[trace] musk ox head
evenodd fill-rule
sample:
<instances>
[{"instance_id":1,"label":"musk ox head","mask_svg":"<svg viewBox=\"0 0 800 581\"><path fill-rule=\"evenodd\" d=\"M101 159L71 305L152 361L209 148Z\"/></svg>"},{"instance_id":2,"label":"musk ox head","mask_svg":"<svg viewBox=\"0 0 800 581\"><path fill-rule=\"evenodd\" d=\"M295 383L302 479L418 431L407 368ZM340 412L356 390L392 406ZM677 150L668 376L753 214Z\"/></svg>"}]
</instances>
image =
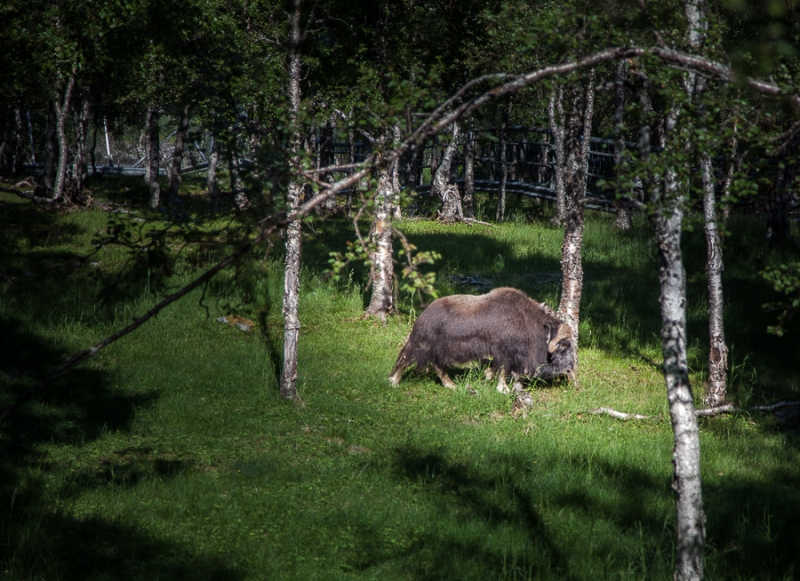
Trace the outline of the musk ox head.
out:
<instances>
[{"instance_id":1,"label":"musk ox head","mask_svg":"<svg viewBox=\"0 0 800 581\"><path fill-rule=\"evenodd\" d=\"M548 362L552 368L552 376L566 375L572 372L576 363L576 351L570 327L566 323L561 323L555 331L549 338L548 345Z\"/></svg>"}]
</instances>

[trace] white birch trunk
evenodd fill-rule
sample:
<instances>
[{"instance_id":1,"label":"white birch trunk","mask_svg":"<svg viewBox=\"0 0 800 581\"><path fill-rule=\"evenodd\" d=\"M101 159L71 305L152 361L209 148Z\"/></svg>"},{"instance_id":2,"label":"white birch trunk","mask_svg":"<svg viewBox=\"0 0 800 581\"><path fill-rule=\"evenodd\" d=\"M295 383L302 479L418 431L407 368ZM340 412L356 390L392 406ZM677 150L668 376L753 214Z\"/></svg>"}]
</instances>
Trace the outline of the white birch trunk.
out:
<instances>
[{"instance_id":1,"label":"white birch trunk","mask_svg":"<svg viewBox=\"0 0 800 581\"><path fill-rule=\"evenodd\" d=\"M210 145L208 159L208 163L206 180L208 193L211 198L217 198L219 195L219 188L217 182L217 169L219 162L219 150L218 143L215 136L211 133L210 138Z\"/></svg>"},{"instance_id":2,"label":"white birch trunk","mask_svg":"<svg viewBox=\"0 0 800 581\"><path fill-rule=\"evenodd\" d=\"M580 200L584 197L586 189L586 178L589 148L589 141L593 115L594 95L594 71L592 69L585 89L576 85L571 88L570 106L564 129L564 144L565 232L561 250L562 288L558 312L559 317L570 327L576 346L579 341L580 305L583 283L582 256L582 248L584 229L584 207Z\"/></svg>"},{"instance_id":3,"label":"white birch trunk","mask_svg":"<svg viewBox=\"0 0 800 581\"><path fill-rule=\"evenodd\" d=\"M76 188L79 195L83 193L85 183L88 178L86 143L88 133L89 115L89 95L88 90L83 90L82 95L80 111L76 113L74 117L76 144L75 169L74 177L76 181Z\"/></svg>"},{"instance_id":4,"label":"white birch trunk","mask_svg":"<svg viewBox=\"0 0 800 581\"><path fill-rule=\"evenodd\" d=\"M66 120L68 113L73 89L75 82L74 72L69 78L64 92L63 103L59 103L58 99L54 100L54 104L56 109L56 125L58 148L58 160L56 173L51 197L55 200L61 198L63 194L66 177L66 172L68 157L68 147L66 133Z\"/></svg>"},{"instance_id":5,"label":"white birch trunk","mask_svg":"<svg viewBox=\"0 0 800 581\"><path fill-rule=\"evenodd\" d=\"M686 278L680 243L685 194L675 169L668 169L664 177L663 197L656 191L656 207L653 216L660 256L659 278L661 290L662 342L665 380L674 440L673 460L674 464L673 487L676 493L676 543L674 581L701 581L704 575L705 515L703 510L700 465L700 449L699 432L689 377L686 346ZM701 0L686 0L685 11L689 26L688 38L691 45L696 48L702 45L704 20ZM684 86L690 98L694 98L702 77L688 73L684 78ZM665 120L664 135L675 126L678 111L674 108Z\"/></svg>"},{"instance_id":6,"label":"white birch trunk","mask_svg":"<svg viewBox=\"0 0 800 581\"><path fill-rule=\"evenodd\" d=\"M169 179L169 192L170 202L176 201L178 197L180 187L182 183L182 167L186 136L188 131L190 122L192 105L187 103L182 113L176 133L176 140L172 155Z\"/></svg>"},{"instance_id":7,"label":"white birch trunk","mask_svg":"<svg viewBox=\"0 0 800 581\"><path fill-rule=\"evenodd\" d=\"M459 132L458 124L454 122L451 126L451 138L440 161L437 165L436 170L432 177L431 194L441 199L442 194L447 184L450 171L450 165L457 148L457 140Z\"/></svg>"},{"instance_id":8,"label":"white birch trunk","mask_svg":"<svg viewBox=\"0 0 800 581\"><path fill-rule=\"evenodd\" d=\"M504 113L499 132L499 161L500 179L498 197L498 204L496 212L496 219L499 223L505 219L506 198L506 188L508 175L507 154L507 140L506 131L508 120L507 114Z\"/></svg>"},{"instance_id":9,"label":"white birch trunk","mask_svg":"<svg viewBox=\"0 0 800 581\"><path fill-rule=\"evenodd\" d=\"M160 147L159 123L160 113L158 108L154 106L148 109L147 126L147 156L149 196L149 208L154 209L159 208L161 191L159 179L159 172L161 152Z\"/></svg>"},{"instance_id":10,"label":"white birch trunk","mask_svg":"<svg viewBox=\"0 0 800 581\"><path fill-rule=\"evenodd\" d=\"M703 511L700 472L700 453L699 432L688 373L686 346L686 279L680 245L680 237L683 214L681 208L682 202L677 191L680 186L673 171L669 171L666 177L667 199L658 210L654 218L660 257L659 278L661 290L660 296L662 323L662 346L665 378L670 415L674 436L674 465L673 488L676 492L677 526L676 557L674 577L676 581L700 581L703 577L703 556L705 533L705 516Z\"/></svg>"},{"instance_id":11,"label":"white birch trunk","mask_svg":"<svg viewBox=\"0 0 800 581\"><path fill-rule=\"evenodd\" d=\"M556 214L552 222L558 224L564 224L566 213L566 206L564 180L564 164L565 160L564 145L564 121L563 98L563 85L557 85L551 93L548 110L551 133L553 137L553 150L554 154L553 167L553 178L556 195Z\"/></svg>"},{"instance_id":12,"label":"white birch trunk","mask_svg":"<svg viewBox=\"0 0 800 581\"><path fill-rule=\"evenodd\" d=\"M716 202L714 178L712 172L711 157L706 153L702 153L700 161L704 194L703 203L705 222L705 232L707 243L707 266L709 313L709 338L710 344L709 359L708 384L704 404L713 407L725 403L727 395L727 359L728 349L726 344L723 320L723 295L722 274L724 266L721 243L716 214Z\"/></svg>"},{"instance_id":13,"label":"white birch trunk","mask_svg":"<svg viewBox=\"0 0 800 581\"><path fill-rule=\"evenodd\" d=\"M627 78L626 61L621 59L616 65L614 104L614 130L615 134L614 145L614 159L616 174L620 175L623 155L626 148L626 143L624 131L626 95L625 84ZM622 230L629 230L632 226L630 213L628 204L622 200L615 200L616 216L614 224L615 228Z\"/></svg>"},{"instance_id":14,"label":"white birch trunk","mask_svg":"<svg viewBox=\"0 0 800 581\"><path fill-rule=\"evenodd\" d=\"M375 215L371 232L371 240L374 245L374 250L371 254L371 298L370 303L365 312L365 316L376 316L385 322L387 315L394 312L393 294L392 290L394 275L392 258L393 252L392 240L393 234L393 226L392 222L393 214L392 203L394 192L390 171L381 167L375 203Z\"/></svg>"},{"instance_id":15,"label":"white birch trunk","mask_svg":"<svg viewBox=\"0 0 800 581\"><path fill-rule=\"evenodd\" d=\"M466 134L464 142L464 184L463 207L464 216L468 218L474 218L474 155L473 132L471 129Z\"/></svg>"},{"instance_id":16,"label":"white birch trunk","mask_svg":"<svg viewBox=\"0 0 800 581\"><path fill-rule=\"evenodd\" d=\"M730 201L730 192L733 181L734 173L736 169L736 164L738 144L738 120L734 120L733 131L733 136L731 140L731 159L728 165L725 182L724 181L722 196L722 221L727 223L730 213L731 206Z\"/></svg>"},{"instance_id":17,"label":"white birch trunk","mask_svg":"<svg viewBox=\"0 0 800 581\"><path fill-rule=\"evenodd\" d=\"M392 216L393 220L402 220L402 211L399 202L401 187L399 174L400 162L400 158L392 164L391 179L392 190L391 203ZM393 128L393 134L394 146L397 147L402 140L401 131L399 125L395 124Z\"/></svg>"},{"instance_id":18,"label":"white birch trunk","mask_svg":"<svg viewBox=\"0 0 800 581\"><path fill-rule=\"evenodd\" d=\"M294 400L297 396L297 352L300 323L298 312L300 279L301 249L301 221L295 220L288 224L286 234L286 254L283 307L284 323L284 353L280 392L281 398ZM301 65L299 50L301 39L300 25L301 7L301 0L294 0L294 7L291 17L291 31L289 61L289 80L288 93L290 108L290 121L292 128L290 148L292 165L300 165L301 134L298 126L298 117L301 95L300 91ZM300 204L304 186L299 180L292 180L289 185L287 195L288 214L290 215Z\"/></svg>"}]
</instances>

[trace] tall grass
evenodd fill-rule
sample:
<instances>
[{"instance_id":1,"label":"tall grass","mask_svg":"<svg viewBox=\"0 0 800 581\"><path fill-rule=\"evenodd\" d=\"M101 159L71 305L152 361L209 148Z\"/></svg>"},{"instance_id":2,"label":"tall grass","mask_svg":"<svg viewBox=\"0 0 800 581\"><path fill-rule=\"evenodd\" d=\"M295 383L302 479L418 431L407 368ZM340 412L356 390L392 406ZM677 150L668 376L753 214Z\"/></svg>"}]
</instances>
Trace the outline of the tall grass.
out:
<instances>
[{"instance_id":1,"label":"tall grass","mask_svg":"<svg viewBox=\"0 0 800 581\"><path fill-rule=\"evenodd\" d=\"M512 414L511 402L473 369L455 375L459 389L445 391L431 375L408 374L396 390L385 379L420 304L401 296L401 314L386 323L359 319L365 303L363 269L337 285L322 276L330 250L344 247L348 224L332 221L307 232L301 304L299 403L280 401L276 379L281 350L282 271L278 243L265 261L262 252L175 305L19 410L0 430L0 577L11 579L669 579L673 571L674 507L670 485L672 437L661 376L656 261L652 236L643 219L628 233L615 232L608 217L590 216L586 232L580 390L566 384L533 386L534 407L524 416ZM103 213L51 214L3 198L0 209L3 243L0 257L1 403L7 403L67 354L91 343L155 303L161 290L149 283L146 269L117 287L109 287L128 256L117 248L105 247L88 262L71 263L92 251L92 236L107 220ZM743 415L702 420L703 472L708 534L707 572L714 579L790 579L796 574L800 552L799 434L768 417ZM490 227L446 227L420 220L403 221L399 226L419 248L437 250L443 257L435 268L441 293L483 291L457 282L462 274L520 288L555 307L558 295L560 233L536 207L522 205L509 223ZM760 235L754 219L733 219L726 245L726 312L732 352L732 398L748 404L797 394L796 342L766 335L768 316L759 309L766 291L757 270L786 256L756 244ZM693 382L699 398L705 363L703 248L700 228L685 234ZM205 255L182 253L168 285L177 288L224 247ZM600 404L659 417L650 421L625 423L586 413ZM245 334L214 320L233 311L256 320L257 331ZM140 209L138 215L157 225L157 218ZM211 216L203 227L218 227Z\"/></svg>"}]
</instances>

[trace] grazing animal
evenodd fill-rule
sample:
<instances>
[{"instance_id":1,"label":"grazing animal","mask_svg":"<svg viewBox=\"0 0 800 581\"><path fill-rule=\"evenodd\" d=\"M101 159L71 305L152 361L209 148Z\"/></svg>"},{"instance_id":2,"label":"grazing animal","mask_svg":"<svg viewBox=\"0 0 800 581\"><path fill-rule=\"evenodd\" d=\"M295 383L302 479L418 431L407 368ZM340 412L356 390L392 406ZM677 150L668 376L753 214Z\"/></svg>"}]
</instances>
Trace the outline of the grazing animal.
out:
<instances>
[{"instance_id":1,"label":"grazing animal","mask_svg":"<svg viewBox=\"0 0 800 581\"><path fill-rule=\"evenodd\" d=\"M434 300L417 319L406 343L400 352L389 379L393 386L397 386L404 370L414 363L420 369L434 368L445 387L456 388L446 371L447 366L465 364L473 361L490 362L487 379L497 372L498 378L497 391L509 393L504 374L509 373L515 382L522 376L548 379L572 373L576 362L576 349L569 327L557 319L550 308L531 299L521 291L511 288L497 288L484 295L453 295Z\"/></svg>"}]
</instances>

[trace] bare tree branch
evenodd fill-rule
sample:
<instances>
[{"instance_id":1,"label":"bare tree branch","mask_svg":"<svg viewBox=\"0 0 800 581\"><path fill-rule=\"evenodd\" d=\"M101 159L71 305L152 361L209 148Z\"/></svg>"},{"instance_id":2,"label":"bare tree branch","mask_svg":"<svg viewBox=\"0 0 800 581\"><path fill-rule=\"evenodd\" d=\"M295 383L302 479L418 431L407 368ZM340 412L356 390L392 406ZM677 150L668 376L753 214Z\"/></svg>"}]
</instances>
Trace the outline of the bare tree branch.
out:
<instances>
[{"instance_id":1,"label":"bare tree branch","mask_svg":"<svg viewBox=\"0 0 800 581\"><path fill-rule=\"evenodd\" d=\"M800 401L784 401L773 404L761 406L753 406L746 408L739 408L732 404L726 404L707 408L695 409L695 417L711 417L729 413L764 412L772 412L783 408L790 407L800 406ZM587 412L596 415L608 415L612 417L623 421L632 419L639 420L643 420L652 419L659 416L647 416L643 415L626 413L606 407L588 409Z\"/></svg>"}]
</instances>

